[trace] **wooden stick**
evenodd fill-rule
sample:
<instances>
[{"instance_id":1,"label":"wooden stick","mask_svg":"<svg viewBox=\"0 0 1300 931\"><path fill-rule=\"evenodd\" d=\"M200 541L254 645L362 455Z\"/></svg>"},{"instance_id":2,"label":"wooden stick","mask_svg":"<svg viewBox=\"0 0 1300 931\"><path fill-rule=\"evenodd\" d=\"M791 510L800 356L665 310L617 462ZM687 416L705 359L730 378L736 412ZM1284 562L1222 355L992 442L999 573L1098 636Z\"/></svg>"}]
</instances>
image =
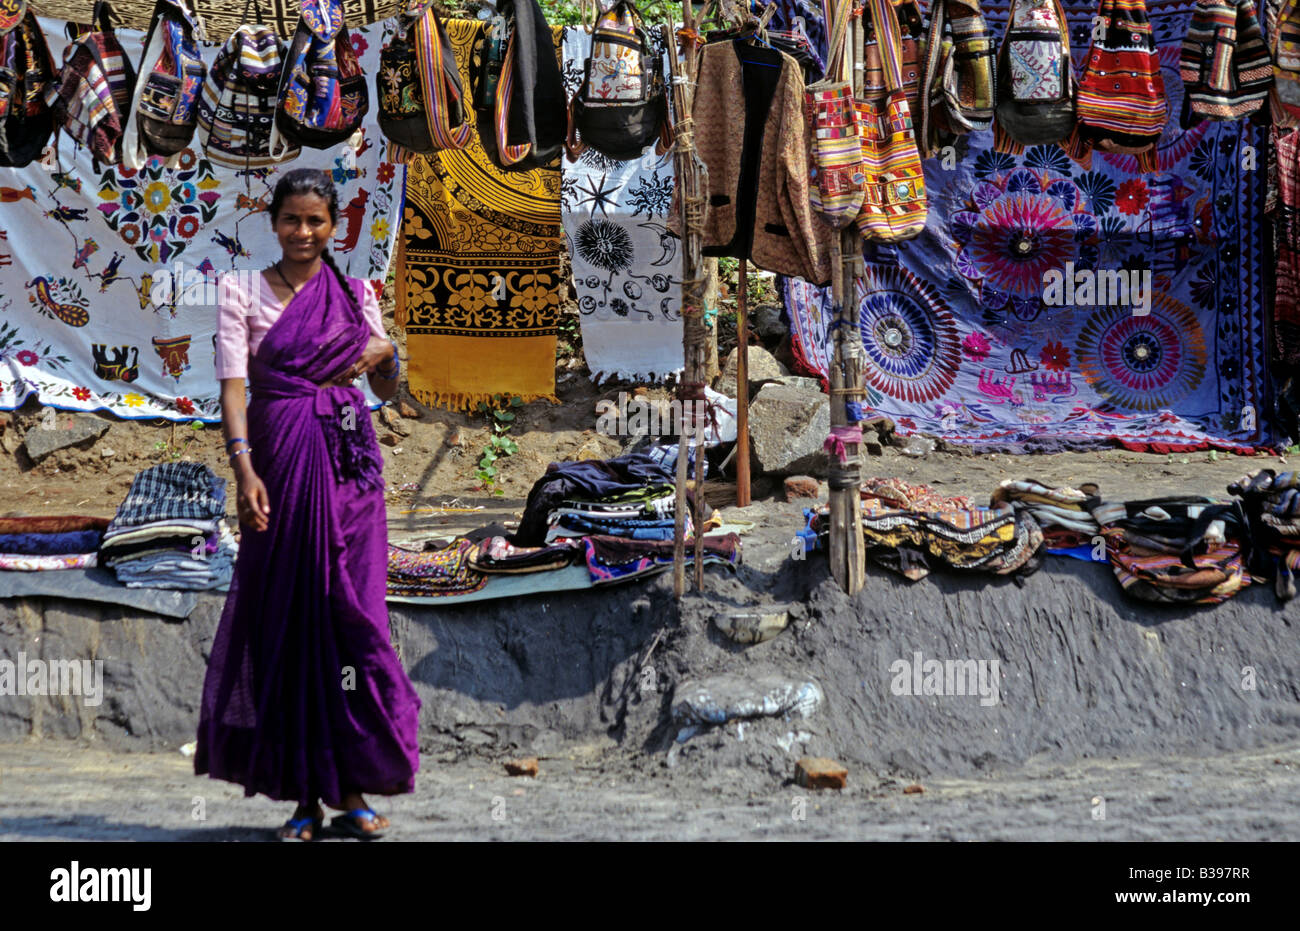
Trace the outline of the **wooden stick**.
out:
<instances>
[{"instance_id":1,"label":"wooden stick","mask_svg":"<svg viewBox=\"0 0 1300 931\"><path fill-rule=\"evenodd\" d=\"M736 502L738 507L748 507L751 501L750 450L748 423L749 392L748 375L747 260L743 258L739 260L739 279L737 301L737 453L736 461L737 477Z\"/></svg>"},{"instance_id":2,"label":"wooden stick","mask_svg":"<svg viewBox=\"0 0 1300 931\"><path fill-rule=\"evenodd\" d=\"M858 324L859 307L856 292L856 273L861 264L861 237L856 225L850 225L834 238L832 245L832 286L833 300L838 312L833 337L833 356L830 368L830 421L833 428L847 426L845 389L861 387L862 379L855 353L845 351ZM863 587L865 574L864 545L862 540L859 488L830 490L829 499L831 515L829 564L833 577L846 593L854 594ZM849 29L844 61L853 78L855 96L862 96L862 72L859 60L863 37L861 18L854 18ZM845 453L851 458L858 455L857 445L849 445Z\"/></svg>"}]
</instances>

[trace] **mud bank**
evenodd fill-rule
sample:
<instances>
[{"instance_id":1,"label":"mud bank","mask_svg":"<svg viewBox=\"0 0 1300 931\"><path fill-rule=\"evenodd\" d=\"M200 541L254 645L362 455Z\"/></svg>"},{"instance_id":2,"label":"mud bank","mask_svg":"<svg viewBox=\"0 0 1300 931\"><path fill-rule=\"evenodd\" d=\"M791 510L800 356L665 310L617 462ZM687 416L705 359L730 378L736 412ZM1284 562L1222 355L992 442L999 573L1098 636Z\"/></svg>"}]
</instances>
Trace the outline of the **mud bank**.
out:
<instances>
[{"instance_id":1,"label":"mud bank","mask_svg":"<svg viewBox=\"0 0 1300 931\"><path fill-rule=\"evenodd\" d=\"M865 592L849 600L830 579L824 557L790 560L788 530L797 522L797 507L768 504L762 525L745 539L745 564L734 574L710 568L703 593L689 595L677 612L668 576L611 589L446 607L391 605L393 639L422 698L421 749L444 760L524 754L559 755L573 745L598 746L632 769L712 770L755 769L787 778L799 755L826 755L877 774L966 776L1021 767L1030 760L1065 763L1091 758L1172 754L1207 755L1286 743L1300 737L1300 606L1280 607L1267 585L1254 586L1222 605L1191 609L1157 607L1125 600L1107 567L1054 558L1024 584L936 574L914 585L872 569ZM111 750L161 750L192 740L206 660L223 600L205 593L191 617L179 623L120 607L48 598L0 601L0 657L103 660L103 701L93 708L74 696L4 696L0 701L0 741L28 738L80 738ZM684 740L671 711L683 685L721 676L817 683L825 699L809 717L763 718L705 728ZM910 671L918 655L924 661L974 661L996 676L995 693L961 694L896 694L923 679ZM738 645L716 629L715 615L788 612L789 627L765 644Z\"/></svg>"}]
</instances>

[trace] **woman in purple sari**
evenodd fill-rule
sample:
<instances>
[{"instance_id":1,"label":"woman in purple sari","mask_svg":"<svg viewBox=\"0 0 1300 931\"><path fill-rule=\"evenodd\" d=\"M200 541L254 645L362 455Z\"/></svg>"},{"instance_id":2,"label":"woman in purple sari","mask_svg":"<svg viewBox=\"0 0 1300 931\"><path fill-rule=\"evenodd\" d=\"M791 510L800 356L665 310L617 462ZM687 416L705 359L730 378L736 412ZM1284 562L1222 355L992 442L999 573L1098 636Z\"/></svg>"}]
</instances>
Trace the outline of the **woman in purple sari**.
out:
<instances>
[{"instance_id":1,"label":"woman in purple sari","mask_svg":"<svg viewBox=\"0 0 1300 931\"><path fill-rule=\"evenodd\" d=\"M371 839L389 823L366 804L362 793L389 795L411 791L418 763L417 722L420 703L390 643L386 605L387 537L381 459L365 397L352 382L364 373L376 395L385 401L397 392L397 347L384 337L376 300L367 283L344 277L327 251L337 223L337 196L331 181L319 170L295 169L279 179L269 210L283 257L259 277L260 294L225 293L220 313L218 366L227 449L237 478L241 539L234 577L211 653L202 698L194 771L244 785L245 792L298 803L295 813L277 832L282 839L309 840L319 835L323 819L320 802L344 812L330 823L340 833ZM246 410L242 364L245 358L252 396Z\"/></svg>"}]
</instances>

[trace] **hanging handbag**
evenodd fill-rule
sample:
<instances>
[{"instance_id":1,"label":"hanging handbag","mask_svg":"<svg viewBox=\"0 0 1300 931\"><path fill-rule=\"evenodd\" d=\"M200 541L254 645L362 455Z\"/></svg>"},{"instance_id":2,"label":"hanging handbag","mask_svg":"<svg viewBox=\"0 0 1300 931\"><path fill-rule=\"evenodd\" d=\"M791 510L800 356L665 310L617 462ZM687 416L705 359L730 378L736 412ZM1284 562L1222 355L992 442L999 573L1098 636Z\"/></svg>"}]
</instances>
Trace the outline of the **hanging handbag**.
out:
<instances>
[{"instance_id":1,"label":"hanging handbag","mask_svg":"<svg viewBox=\"0 0 1300 931\"><path fill-rule=\"evenodd\" d=\"M197 137L212 163L237 170L248 171L296 158L301 153L297 147L291 147L277 158L271 154L271 138L278 102L278 92L284 61L285 45L270 27L252 24L262 19L260 4L247 0L244 15L245 22L231 35L217 55L205 81L199 103Z\"/></svg>"},{"instance_id":2,"label":"hanging handbag","mask_svg":"<svg viewBox=\"0 0 1300 931\"><path fill-rule=\"evenodd\" d=\"M140 64L131 109L122 144L122 161L125 168L139 170L151 156L162 156L170 166L191 143L197 127L199 101L206 75L206 67L198 47L198 21L185 0L158 0Z\"/></svg>"},{"instance_id":3,"label":"hanging handbag","mask_svg":"<svg viewBox=\"0 0 1300 931\"><path fill-rule=\"evenodd\" d=\"M903 71L903 38L898 19L889 0L868 0L872 29L879 53L882 81L879 88L864 87L865 98L855 101L861 130L862 158L867 177L863 206L857 221L864 239L882 242L894 242L913 238L925 228L927 205L924 175L919 154ZM919 71L914 63L911 70Z\"/></svg>"},{"instance_id":4,"label":"hanging handbag","mask_svg":"<svg viewBox=\"0 0 1300 931\"><path fill-rule=\"evenodd\" d=\"M863 162L863 149L852 85L842 74L844 35L854 0L840 0L832 32L830 60L827 67L827 79L808 86L805 92L805 108L809 124L813 127L809 199L813 210L830 226L837 229L847 227L860 215L865 193L866 177Z\"/></svg>"},{"instance_id":5,"label":"hanging handbag","mask_svg":"<svg viewBox=\"0 0 1300 931\"><path fill-rule=\"evenodd\" d=\"M1167 104L1160 60L1143 0L1101 0L1097 17L1103 26L1100 38L1094 38L1078 88L1076 137L1068 147L1076 157L1082 143L1101 151L1134 154L1143 173L1158 170L1155 149L1167 119Z\"/></svg>"},{"instance_id":6,"label":"hanging handbag","mask_svg":"<svg viewBox=\"0 0 1300 931\"><path fill-rule=\"evenodd\" d=\"M569 104L567 150L571 160L588 146L615 162L640 158L646 147L661 137L668 116L666 94L662 73L662 58L655 53L644 28L640 11L630 0L617 0L614 4L599 14L592 28L590 52L584 63L582 83Z\"/></svg>"},{"instance_id":7,"label":"hanging handbag","mask_svg":"<svg viewBox=\"0 0 1300 931\"><path fill-rule=\"evenodd\" d=\"M46 102L53 108L56 129L54 147L57 152L60 129L91 152L93 169L98 173L101 164L115 164L121 160L121 145L135 85L135 73L112 28L110 4L104 0L97 0L94 7L92 28L75 36L64 52L64 63L58 80L46 89Z\"/></svg>"},{"instance_id":8,"label":"hanging handbag","mask_svg":"<svg viewBox=\"0 0 1300 931\"><path fill-rule=\"evenodd\" d=\"M1067 139L1074 130L1076 83L1071 65L1068 26L1059 0L1013 0L1010 16L997 61L997 92L995 147L1000 151L1018 153L1023 146L1053 144Z\"/></svg>"},{"instance_id":9,"label":"hanging handbag","mask_svg":"<svg viewBox=\"0 0 1300 931\"><path fill-rule=\"evenodd\" d=\"M921 106L918 145L924 158L955 142L957 136L992 128L995 97L994 62L994 41L977 0L934 0L921 82L923 97Z\"/></svg>"},{"instance_id":10,"label":"hanging handbag","mask_svg":"<svg viewBox=\"0 0 1300 931\"><path fill-rule=\"evenodd\" d=\"M458 68L446 31L430 0L412 0L402 15L398 32L381 51L380 68L376 75L376 89L379 106L378 122L382 133L390 142L389 161L409 162L414 154L429 155L437 151L463 149L472 137L473 127Z\"/></svg>"}]
</instances>

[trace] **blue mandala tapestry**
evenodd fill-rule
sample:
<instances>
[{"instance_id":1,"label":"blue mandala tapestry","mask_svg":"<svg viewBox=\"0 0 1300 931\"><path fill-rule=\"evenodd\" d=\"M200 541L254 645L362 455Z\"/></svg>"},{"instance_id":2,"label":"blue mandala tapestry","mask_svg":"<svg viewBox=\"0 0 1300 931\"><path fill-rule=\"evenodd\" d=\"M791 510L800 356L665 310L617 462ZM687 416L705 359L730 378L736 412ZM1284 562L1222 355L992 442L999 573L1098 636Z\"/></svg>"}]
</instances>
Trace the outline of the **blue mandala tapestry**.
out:
<instances>
[{"instance_id":1,"label":"blue mandala tapestry","mask_svg":"<svg viewBox=\"0 0 1300 931\"><path fill-rule=\"evenodd\" d=\"M1266 181L1265 131L1246 123L1203 123L1185 132L1178 125L1184 91L1177 66L1192 2L1149 0L1148 9L1161 55L1170 116L1158 149L1158 172L1142 175L1134 156L1094 152L1087 167L1071 161L1058 146L1033 146L1014 156L994 151L989 131L965 137L948 158L925 160L930 216L922 236L892 247L867 245L867 267L859 294L869 407L894 419L901 433L921 432L991 450L1087 448L1109 443L1162 452L1212 447L1244 451L1268 445L1267 288L1263 211ZM829 292L791 278L782 283L797 359L809 374L826 374ZM1066 2L1076 70L1086 54L1095 3ZM1000 42L1008 16L1006 0L993 0L982 6Z\"/></svg>"}]
</instances>

